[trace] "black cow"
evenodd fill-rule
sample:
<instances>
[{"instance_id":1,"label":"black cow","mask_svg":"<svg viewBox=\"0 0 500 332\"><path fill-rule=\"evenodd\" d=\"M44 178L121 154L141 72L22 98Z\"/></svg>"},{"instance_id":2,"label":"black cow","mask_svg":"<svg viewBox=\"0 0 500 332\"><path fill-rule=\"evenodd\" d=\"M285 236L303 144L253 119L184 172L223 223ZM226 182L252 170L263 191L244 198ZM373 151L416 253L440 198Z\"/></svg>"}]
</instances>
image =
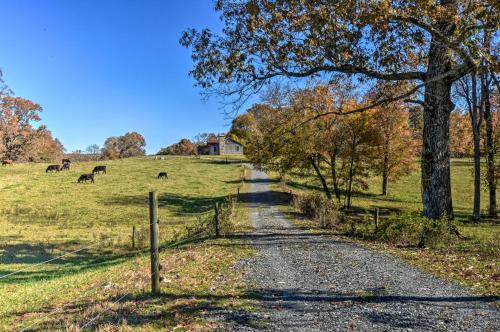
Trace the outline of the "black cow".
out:
<instances>
[{"instance_id":1,"label":"black cow","mask_svg":"<svg viewBox=\"0 0 500 332\"><path fill-rule=\"evenodd\" d=\"M91 183L94 183L94 175L92 174L83 174L79 176L78 183L83 183L83 182L87 183L87 181L91 181Z\"/></svg>"},{"instance_id":2,"label":"black cow","mask_svg":"<svg viewBox=\"0 0 500 332\"><path fill-rule=\"evenodd\" d=\"M157 177L159 179L163 178L164 179L168 179L168 175L167 172L160 172Z\"/></svg>"},{"instance_id":3,"label":"black cow","mask_svg":"<svg viewBox=\"0 0 500 332\"><path fill-rule=\"evenodd\" d=\"M46 170L46 173L51 172L59 172L61 169L60 165L49 165Z\"/></svg>"},{"instance_id":4,"label":"black cow","mask_svg":"<svg viewBox=\"0 0 500 332\"><path fill-rule=\"evenodd\" d=\"M62 159L62 164L64 164L69 163L67 164L71 163L70 159Z\"/></svg>"},{"instance_id":5,"label":"black cow","mask_svg":"<svg viewBox=\"0 0 500 332\"><path fill-rule=\"evenodd\" d=\"M98 174L102 172L102 173L106 174L106 166L98 166L94 167L94 168L92 172L94 174Z\"/></svg>"},{"instance_id":6,"label":"black cow","mask_svg":"<svg viewBox=\"0 0 500 332\"><path fill-rule=\"evenodd\" d=\"M70 163L64 163L61 168L61 171L66 170L70 170Z\"/></svg>"}]
</instances>

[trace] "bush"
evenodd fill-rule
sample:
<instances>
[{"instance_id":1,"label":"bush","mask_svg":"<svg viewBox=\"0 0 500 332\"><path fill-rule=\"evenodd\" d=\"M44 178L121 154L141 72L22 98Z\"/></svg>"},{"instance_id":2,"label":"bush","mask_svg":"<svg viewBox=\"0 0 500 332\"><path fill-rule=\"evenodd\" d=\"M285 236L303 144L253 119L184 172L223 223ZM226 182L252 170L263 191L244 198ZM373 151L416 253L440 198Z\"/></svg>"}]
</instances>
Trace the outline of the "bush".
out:
<instances>
[{"instance_id":1,"label":"bush","mask_svg":"<svg viewBox=\"0 0 500 332\"><path fill-rule=\"evenodd\" d=\"M453 230L457 228L449 218L444 218L433 220L424 217L416 212L391 215L386 219L381 221L379 227L374 231L375 239L382 241L403 245L426 247L438 247L447 244L453 240Z\"/></svg>"},{"instance_id":2,"label":"bush","mask_svg":"<svg viewBox=\"0 0 500 332\"><path fill-rule=\"evenodd\" d=\"M334 228L343 234L395 244L408 246L431 247L436 248L450 243L456 236L456 226L453 221L447 218L443 218L435 220L431 220L422 216L418 213L414 212L395 214L380 220L377 228L372 218L368 216L363 219L357 217L345 216L335 204L333 201L328 199L321 194L302 194L292 193L292 204L294 208L306 217L318 223L321 227L330 229Z\"/></svg>"},{"instance_id":3,"label":"bush","mask_svg":"<svg viewBox=\"0 0 500 332\"><path fill-rule=\"evenodd\" d=\"M332 201L320 194L314 193L316 194L292 194L292 203L295 209L296 209L306 217L318 222L321 227L328 228L334 228L343 222L343 217L337 206Z\"/></svg>"}]
</instances>

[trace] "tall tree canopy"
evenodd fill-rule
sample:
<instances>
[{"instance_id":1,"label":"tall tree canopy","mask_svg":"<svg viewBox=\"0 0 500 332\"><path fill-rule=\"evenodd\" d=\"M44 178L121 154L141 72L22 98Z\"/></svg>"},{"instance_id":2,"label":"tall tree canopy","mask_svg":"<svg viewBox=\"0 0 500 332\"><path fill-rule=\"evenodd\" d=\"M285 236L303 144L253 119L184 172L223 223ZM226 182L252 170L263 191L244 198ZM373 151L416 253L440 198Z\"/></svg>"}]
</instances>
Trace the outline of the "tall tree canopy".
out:
<instances>
[{"instance_id":1,"label":"tall tree canopy","mask_svg":"<svg viewBox=\"0 0 500 332\"><path fill-rule=\"evenodd\" d=\"M27 99L19 97L14 97L8 94L1 95L0 91L0 158L18 161L46 162L60 159L64 153L64 148L60 141L52 137L52 133L48 130L46 126L35 127L35 124L41 119L39 114L42 110L41 106Z\"/></svg>"},{"instance_id":2,"label":"tall tree canopy","mask_svg":"<svg viewBox=\"0 0 500 332\"><path fill-rule=\"evenodd\" d=\"M498 1L490 0L467 1L463 0L419 0L413 1L391 0L367 1L339 0L218 0L215 7L221 14L224 26L222 34L216 36L208 29L200 31L190 30L184 33L181 39L182 44L193 49L194 68L191 73L201 87L241 101L278 76L297 78L338 73L356 76L366 82L372 80L409 81L415 85L396 98L412 98L424 107L422 157L422 198L424 215L433 218L453 214L451 191L448 140L449 117L453 107L450 93L453 82L480 66L481 59L493 70L498 70L498 60L488 52L483 52L478 37L484 30L494 34L499 30L500 14ZM382 97L374 105L390 102L396 97ZM423 97L412 97L422 89Z\"/></svg>"},{"instance_id":3,"label":"tall tree canopy","mask_svg":"<svg viewBox=\"0 0 500 332\"><path fill-rule=\"evenodd\" d=\"M145 140L143 136L136 132L129 132L124 135L116 137L110 137L105 141L104 146L102 150L102 157L106 159L119 159L137 156L141 156L145 155L145 148L146 144Z\"/></svg>"},{"instance_id":4,"label":"tall tree canopy","mask_svg":"<svg viewBox=\"0 0 500 332\"><path fill-rule=\"evenodd\" d=\"M165 148L161 148L157 155L184 155L182 156L196 155L197 153L197 146L192 142L188 139L184 138L177 143L171 145Z\"/></svg>"}]
</instances>

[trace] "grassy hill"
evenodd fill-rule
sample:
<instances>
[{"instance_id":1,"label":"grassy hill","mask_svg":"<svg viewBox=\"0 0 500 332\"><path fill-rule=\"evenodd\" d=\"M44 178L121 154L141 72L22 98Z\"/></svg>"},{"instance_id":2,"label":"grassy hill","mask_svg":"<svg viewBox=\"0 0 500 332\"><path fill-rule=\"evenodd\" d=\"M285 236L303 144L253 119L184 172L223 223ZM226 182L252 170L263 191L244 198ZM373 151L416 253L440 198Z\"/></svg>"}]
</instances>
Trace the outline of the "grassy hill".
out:
<instances>
[{"instance_id":1,"label":"grassy hill","mask_svg":"<svg viewBox=\"0 0 500 332\"><path fill-rule=\"evenodd\" d=\"M114 294L136 295L148 290L148 252L131 251L131 234L133 225L137 228L137 246L147 248L149 235L148 192L155 189L159 194L160 243L168 243L181 235L200 218L212 214L215 202L235 193L240 183L241 168L239 164L228 164L211 160L183 158L167 158L161 161L146 157L115 161L74 163L70 171L45 174L46 164L21 164L0 168L0 292L0 330L33 326L34 330L77 325L91 317L107 303L112 306ZM214 251L210 246L199 244L175 252L162 254L163 258L171 261L167 268L175 272L179 281L168 286L173 293L188 285L180 282L184 277L198 283L189 290L202 292L209 290L220 270L229 269L234 259L245 251L231 249ZM79 174L91 172L94 165L107 165L108 174L96 175L94 184L77 184ZM31 265L49 260L73 251L77 252L39 266ZM169 180L159 180L155 177L161 171L168 171ZM68 300L71 309L75 304L82 306L81 310L73 309L74 315L67 313ZM189 265L174 258L191 257ZM1 277L18 270L23 272L7 277ZM214 269L207 269L205 264L214 265ZM175 319L170 323L178 324Z\"/></svg>"}]
</instances>

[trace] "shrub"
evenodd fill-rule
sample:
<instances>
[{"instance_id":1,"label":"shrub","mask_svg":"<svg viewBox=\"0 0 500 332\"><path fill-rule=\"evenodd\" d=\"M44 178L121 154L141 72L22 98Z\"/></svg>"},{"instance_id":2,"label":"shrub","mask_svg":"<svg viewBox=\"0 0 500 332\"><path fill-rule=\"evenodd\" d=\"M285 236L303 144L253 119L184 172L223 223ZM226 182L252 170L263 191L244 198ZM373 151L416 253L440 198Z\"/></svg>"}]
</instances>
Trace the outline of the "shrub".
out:
<instances>
[{"instance_id":1,"label":"shrub","mask_svg":"<svg viewBox=\"0 0 500 332\"><path fill-rule=\"evenodd\" d=\"M316 194L292 194L292 206L306 217L318 222L321 227L328 228L333 228L342 223L343 221L343 217L337 206L335 205L333 201L328 199L321 194L314 193Z\"/></svg>"},{"instance_id":2,"label":"shrub","mask_svg":"<svg viewBox=\"0 0 500 332\"><path fill-rule=\"evenodd\" d=\"M454 235L453 230L457 228L449 218L444 218L433 220L426 218L415 212L406 213L391 215L386 219L382 220L379 226L374 233L376 239L381 241L404 245L427 247L438 247L446 244L453 240Z\"/></svg>"},{"instance_id":3,"label":"shrub","mask_svg":"<svg viewBox=\"0 0 500 332\"><path fill-rule=\"evenodd\" d=\"M445 218L434 220L429 219L422 216L416 212L410 212L391 215L380 220L377 228L373 222L372 217L368 216L362 219L357 217L350 217L343 214L333 201L328 199L322 195L317 193L313 194L303 194L291 193L293 207L307 218L311 219L319 224L322 228L335 228L342 233L351 236L370 239L400 245L438 248L448 244L453 241L457 234L455 225L452 220Z\"/></svg>"}]
</instances>

